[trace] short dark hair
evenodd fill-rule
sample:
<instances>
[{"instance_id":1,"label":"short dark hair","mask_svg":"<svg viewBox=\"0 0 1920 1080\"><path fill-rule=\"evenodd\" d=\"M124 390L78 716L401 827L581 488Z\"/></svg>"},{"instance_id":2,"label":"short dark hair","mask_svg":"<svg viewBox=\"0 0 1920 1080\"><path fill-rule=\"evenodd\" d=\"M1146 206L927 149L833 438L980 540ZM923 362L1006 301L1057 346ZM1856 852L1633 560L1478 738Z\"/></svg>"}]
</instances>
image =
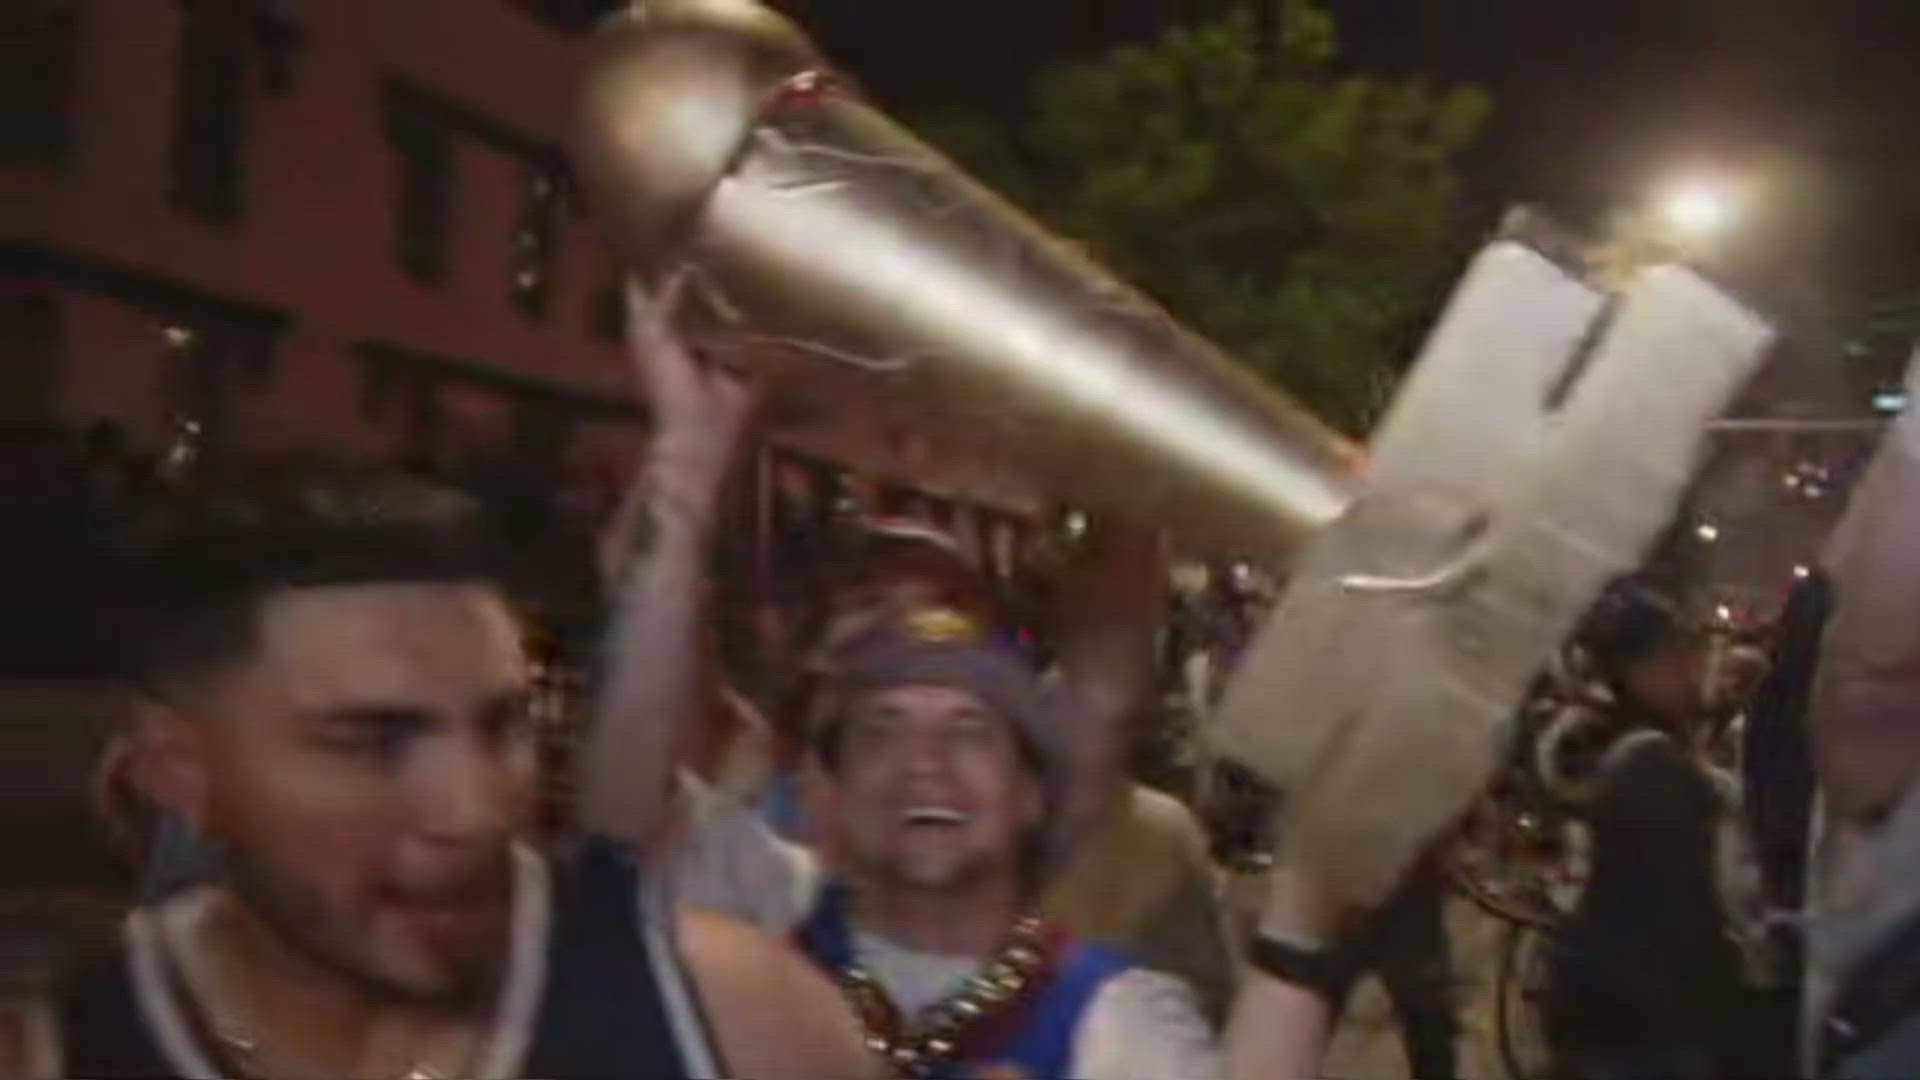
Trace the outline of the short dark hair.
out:
<instances>
[{"instance_id":1,"label":"short dark hair","mask_svg":"<svg viewBox=\"0 0 1920 1080\"><path fill-rule=\"evenodd\" d=\"M128 678L138 687L159 694L248 657L256 645L256 623L261 605L275 594L294 589L392 582L497 581L498 560L471 500L450 489L396 474L298 470L257 475L244 487L209 500L206 505L161 526L131 554L132 614L126 661Z\"/></svg>"},{"instance_id":2,"label":"short dark hair","mask_svg":"<svg viewBox=\"0 0 1920 1080\"><path fill-rule=\"evenodd\" d=\"M1610 583L1582 618L1575 638L1601 677L1611 684L1618 684L1631 668L1686 640L1687 629L1679 603L1672 598L1674 590L1664 580L1644 573L1625 576Z\"/></svg>"}]
</instances>

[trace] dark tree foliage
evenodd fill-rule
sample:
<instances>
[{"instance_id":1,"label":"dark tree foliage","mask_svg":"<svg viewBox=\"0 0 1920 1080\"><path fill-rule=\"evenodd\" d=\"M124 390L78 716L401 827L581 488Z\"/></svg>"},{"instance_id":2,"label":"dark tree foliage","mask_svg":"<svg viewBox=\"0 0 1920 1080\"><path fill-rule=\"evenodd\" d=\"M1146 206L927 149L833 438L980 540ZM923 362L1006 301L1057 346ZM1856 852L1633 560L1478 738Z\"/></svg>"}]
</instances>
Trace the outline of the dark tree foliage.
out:
<instances>
[{"instance_id":1,"label":"dark tree foliage","mask_svg":"<svg viewBox=\"0 0 1920 1080\"><path fill-rule=\"evenodd\" d=\"M1314 0L1286 0L1273 33L1243 10L1090 60L1067 63L1042 73L1030 122L1011 132L976 119L935 118L918 126L982 179L1094 253L1186 321L1344 429L1360 431L1375 418L1459 266L1456 161L1488 116L1488 98L1474 89L1440 89L1341 71L1334 22Z\"/></svg>"}]
</instances>

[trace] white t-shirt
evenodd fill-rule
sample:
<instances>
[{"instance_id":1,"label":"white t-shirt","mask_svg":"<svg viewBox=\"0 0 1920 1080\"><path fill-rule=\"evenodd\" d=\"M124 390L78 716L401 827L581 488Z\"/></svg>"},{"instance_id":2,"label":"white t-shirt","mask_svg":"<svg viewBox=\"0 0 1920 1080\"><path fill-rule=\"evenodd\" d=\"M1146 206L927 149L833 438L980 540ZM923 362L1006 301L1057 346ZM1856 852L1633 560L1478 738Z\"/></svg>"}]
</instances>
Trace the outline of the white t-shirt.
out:
<instances>
[{"instance_id":1,"label":"white t-shirt","mask_svg":"<svg viewBox=\"0 0 1920 1080\"><path fill-rule=\"evenodd\" d=\"M739 918L783 938L811 912L823 883L823 872L813 852L780 838L744 799L694 782L682 791L688 827L676 856L676 893L684 903ZM1107 981L1095 995L1074 1035L1070 1074L1078 1080L1210 1080L1223 1074L1217 1042L1192 990L1180 978L1136 967ZM905 1014L915 1013L950 994L979 964L972 958L946 956L905 948L873 934L857 933L856 944L863 964Z\"/></svg>"},{"instance_id":2,"label":"white t-shirt","mask_svg":"<svg viewBox=\"0 0 1920 1080\"><path fill-rule=\"evenodd\" d=\"M824 878L814 852L779 836L744 796L683 773L677 810L683 830L674 849L674 889L677 899L692 907L715 911L783 936L811 914Z\"/></svg>"}]
</instances>

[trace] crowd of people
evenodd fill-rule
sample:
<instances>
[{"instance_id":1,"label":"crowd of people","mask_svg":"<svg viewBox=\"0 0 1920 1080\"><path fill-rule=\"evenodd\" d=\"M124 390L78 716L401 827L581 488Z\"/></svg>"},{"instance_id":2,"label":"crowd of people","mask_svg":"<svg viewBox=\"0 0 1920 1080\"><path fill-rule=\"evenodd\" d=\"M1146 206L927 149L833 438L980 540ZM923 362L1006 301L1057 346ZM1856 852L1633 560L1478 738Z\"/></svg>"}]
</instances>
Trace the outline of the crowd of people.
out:
<instances>
[{"instance_id":1,"label":"crowd of people","mask_svg":"<svg viewBox=\"0 0 1920 1080\"><path fill-rule=\"evenodd\" d=\"M416 478L343 474L279 478L270 503L184 517L141 538L125 581L132 640L121 672L139 703L113 748L114 806L131 806L152 871L112 948L62 979L46 999L0 1013L0 1074L118 1077L786 1076L1151 1079L1314 1077L1354 981L1377 970L1391 991L1416 1077L1455 1077L1458 1028L1445 930L1444 835L1369 911L1331 904L1309 865L1270 869L1248 920L1232 917L1215 871L1220 842L1182 802L1136 781L1132 749L1164 719L1169 577L1165 545L1149 526L1095 518L1046 612L1025 611L935 528L880 520L815 575L822 587L774 614L749 674L723 642L713 566L726 488L753 430L757 396L749 379L687 348L675 331L675 285L629 297L635 379L658 421L630 491L586 566L605 604L566 829L541 827L540 684L502 566L526 559L477 527L472 502ZM1614 591L1581 632L1621 723L1582 811L1591 840L1590 882L1555 938L1544 1024L1570 1079L1920 1075L1912 729L1920 561L1904 540L1920 511L1920 421L1903 421L1836 544L1811 632L1793 618L1749 721L1747 766L1776 798L1741 807L1696 754L1697 643L1670 599L1642 584ZM1767 874L1767 908L1807 954L1808 1016L1833 1022L1795 1042L1757 1038L1752 1024L1791 1028L1802 994L1751 974L1717 870L1724 822L1743 809ZM1230 786L1247 849L1284 834L1284 795ZM1795 829L1828 834L1834 871L1810 905L1799 889ZM1809 761L1818 766L1827 829L1811 828L1812 771L1797 802L1788 790ZM1188 681L1203 698L1219 681L1203 664ZM1238 607L1218 659L1249 631Z\"/></svg>"}]
</instances>

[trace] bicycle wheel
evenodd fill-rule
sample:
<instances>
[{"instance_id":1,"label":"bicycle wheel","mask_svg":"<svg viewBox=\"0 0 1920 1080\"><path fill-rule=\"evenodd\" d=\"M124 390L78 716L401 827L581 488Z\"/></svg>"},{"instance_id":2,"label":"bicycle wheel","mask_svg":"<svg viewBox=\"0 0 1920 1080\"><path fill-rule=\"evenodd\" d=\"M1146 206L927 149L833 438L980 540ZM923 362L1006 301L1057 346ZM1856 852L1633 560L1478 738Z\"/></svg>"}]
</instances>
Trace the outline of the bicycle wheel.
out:
<instances>
[{"instance_id":1,"label":"bicycle wheel","mask_svg":"<svg viewBox=\"0 0 1920 1080\"><path fill-rule=\"evenodd\" d=\"M1526 834L1519 811L1498 801L1489 800L1474 809L1447 853L1447 866L1454 888L1491 916L1509 923L1543 928L1550 926L1562 915L1550 886L1553 866L1539 858L1538 845Z\"/></svg>"},{"instance_id":2,"label":"bicycle wheel","mask_svg":"<svg viewBox=\"0 0 1920 1080\"><path fill-rule=\"evenodd\" d=\"M1501 1063L1509 1080L1550 1080L1554 1074L1552 1054L1545 1035L1542 1012L1548 979L1548 933L1538 928L1518 925L1509 928L1501 944L1496 986L1495 1035Z\"/></svg>"}]
</instances>

